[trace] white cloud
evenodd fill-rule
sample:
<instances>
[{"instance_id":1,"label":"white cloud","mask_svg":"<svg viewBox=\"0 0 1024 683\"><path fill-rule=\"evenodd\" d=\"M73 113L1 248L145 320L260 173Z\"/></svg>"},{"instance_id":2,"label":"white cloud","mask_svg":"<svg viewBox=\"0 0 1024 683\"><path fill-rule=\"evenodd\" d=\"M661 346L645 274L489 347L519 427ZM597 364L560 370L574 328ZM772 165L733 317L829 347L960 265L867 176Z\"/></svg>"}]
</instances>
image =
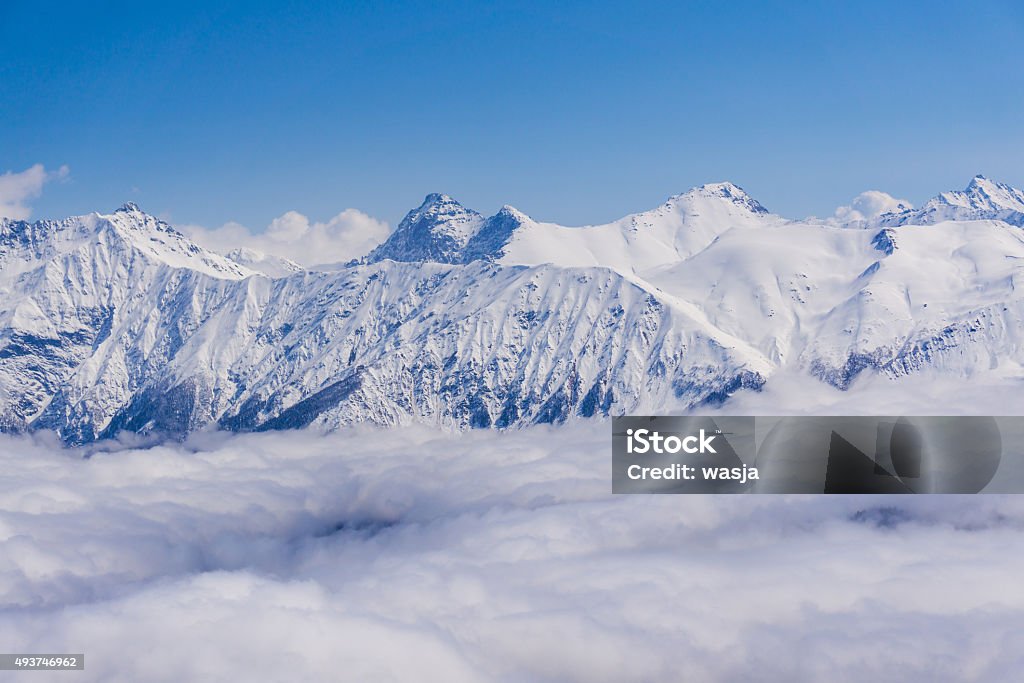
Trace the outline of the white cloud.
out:
<instances>
[{"instance_id":1,"label":"white cloud","mask_svg":"<svg viewBox=\"0 0 1024 683\"><path fill-rule=\"evenodd\" d=\"M911 203L903 199L898 199L884 192L875 190L869 190L860 194L852 200L850 205L837 207L833 218L839 223L846 224L875 220L885 213L913 207Z\"/></svg>"},{"instance_id":2,"label":"white cloud","mask_svg":"<svg viewBox=\"0 0 1024 683\"><path fill-rule=\"evenodd\" d=\"M56 171L48 172L42 164L36 164L25 170L17 173L10 171L0 175L0 216L23 221L31 216L31 208L27 202L40 196L44 185L52 179L62 179L68 176L69 170L66 165L62 166Z\"/></svg>"},{"instance_id":3,"label":"white cloud","mask_svg":"<svg viewBox=\"0 0 1024 683\"><path fill-rule=\"evenodd\" d=\"M268 238L276 242L293 242L307 235L310 230L310 223L307 217L295 211L289 211L271 222L265 233Z\"/></svg>"},{"instance_id":4,"label":"white cloud","mask_svg":"<svg viewBox=\"0 0 1024 683\"><path fill-rule=\"evenodd\" d=\"M88 661L80 680L334 680L438 680L451 681L542 680L691 680L838 681L1011 680L1024 664L1024 592L1017 590L1024 565L1024 502L1017 497L613 496L609 493L607 423L591 422L564 427L448 435L422 428L381 431L362 429L326 435L308 431L239 435L201 434L182 444L100 453L81 461L43 437L0 437L0 604L0 639L9 651L85 651Z\"/></svg>"},{"instance_id":5,"label":"white cloud","mask_svg":"<svg viewBox=\"0 0 1024 683\"><path fill-rule=\"evenodd\" d=\"M203 246L221 253L226 253L238 248L247 248L291 260L305 266L342 262L363 256L391 234L388 224L355 209L347 209L325 222L311 221L308 217L295 211L290 211L273 220L263 233L255 233L239 223L230 222L214 230L194 225L177 226L181 231Z\"/></svg>"}]
</instances>

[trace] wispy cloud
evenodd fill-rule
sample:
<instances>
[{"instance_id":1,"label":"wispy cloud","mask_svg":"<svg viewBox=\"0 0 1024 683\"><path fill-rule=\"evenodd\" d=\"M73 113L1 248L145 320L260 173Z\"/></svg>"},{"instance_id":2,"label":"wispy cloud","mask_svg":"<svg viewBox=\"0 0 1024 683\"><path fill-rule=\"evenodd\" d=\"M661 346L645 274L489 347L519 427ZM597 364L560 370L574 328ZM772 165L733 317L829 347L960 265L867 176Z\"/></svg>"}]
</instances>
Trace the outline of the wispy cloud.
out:
<instances>
[{"instance_id":1,"label":"wispy cloud","mask_svg":"<svg viewBox=\"0 0 1024 683\"><path fill-rule=\"evenodd\" d=\"M895 211L905 208L913 208L912 204L906 200L897 198L884 192L876 190L870 190L861 193L852 200L850 204L838 207L835 212L833 219L841 224L848 224L873 220L888 212Z\"/></svg>"},{"instance_id":2,"label":"wispy cloud","mask_svg":"<svg viewBox=\"0 0 1024 683\"><path fill-rule=\"evenodd\" d=\"M45 184L53 179L65 179L69 173L69 166L63 165L56 171L48 172L42 164L36 164L23 171L19 172L8 171L0 176L0 216L20 220L28 219L32 212L29 201L39 197Z\"/></svg>"},{"instance_id":3,"label":"wispy cloud","mask_svg":"<svg viewBox=\"0 0 1024 683\"><path fill-rule=\"evenodd\" d=\"M255 232L238 223L230 222L218 228L211 229L195 225L181 225L177 227L196 242L212 250L225 253L237 248L247 248L292 260L305 266L342 262L365 255L375 246L387 238L390 232L388 224L356 209L347 209L325 222L313 221L299 212L290 211L273 220L263 232Z\"/></svg>"},{"instance_id":4,"label":"wispy cloud","mask_svg":"<svg viewBox=\"0 0 1024 683\"><path fill-rule=\"evenodd\" d=\"M308 431L241 435L199 434L185 444L115 450L83 460L40 437L0 437L0 536L0 638L11 651L85 651L89 660L82 680L330 680L340 671L353 680L634 680L897 681L1008 680L1024 666L1024 592L1016 590L1024 565L1024 502L1012 496L894 498L613 496L609 493L606 424L592 422L560 428L448 435L422 428L381 431L363 429L326 435Z\"/></svg>"}]
</instances>

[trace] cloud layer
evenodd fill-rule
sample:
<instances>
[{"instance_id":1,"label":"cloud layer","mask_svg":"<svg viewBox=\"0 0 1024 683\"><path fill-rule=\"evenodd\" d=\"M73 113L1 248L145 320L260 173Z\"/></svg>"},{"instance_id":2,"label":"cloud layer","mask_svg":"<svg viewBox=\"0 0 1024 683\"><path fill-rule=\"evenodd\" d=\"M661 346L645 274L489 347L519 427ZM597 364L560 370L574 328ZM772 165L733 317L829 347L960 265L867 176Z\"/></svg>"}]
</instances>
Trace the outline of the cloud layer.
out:
<instances>
[{"instance_id":1,"label":"cloud layer","mask_svg":"<svg viewBox=\"0 0 1024 683\"><path fill-rule=\"evenodd\" d=\"M838 222L844 224L852 224L874 220L886 213L907 208L913 208L912 204L907 200L895 198L887 193L876 190L870 190L861 193L851 201L850 205L840 206L835 210L834 219Z\"/></svg>"},{"instance_id":2,"label":"cloud layer","mask_svg":"<svg viewBox=\"0 0 1024 683\"><path fill-rule=\"evenodd\" d=\"M448 435L422 428L347 431L324 436L312 431L240 435L204 434L181 445L113 449L82 459L40 437L0 437L0 539L0 637L9 651L86 652L85 681L258 680L620 681L625 680L897 681L1010 680L1024 665L1024 589L1024 502L1012 496L894 498L766 496L748 498L609 495L608 423L590 422L554 429Z\"/></svg>"},{"instance_id":3,"label":"cloud layer","mask_svg":"<svg viewBox=\"0 0 1024 683\"><path fill-rule=\"evenodd\" d=\"M42 164L36 164L21 172L9 171L0 175L0 216L17 220L25 220L31 216L31 208L27 202L40 196L44 185L51 180L66 178L70 170L66 165L53 172L48 172Z\"/></svg>"},{"instance_id":4,"label":"cloud layer","mask_svg":"<svg viewBox=\"0 0 1024 683\"><path fill-rule=\"evenodd\" d=\"M307 267L342 262L363 256L391 233L388 224L355 209L347 209L325 222L311 221L308 217L295 211L290 211L273 220L263 233L255 233L239 223L228 223L218 228L210 229L194 225L177 226L181 231L201 245L223 254L239 248L254 249L263 253L288 259Z\"/></svg>"}]
</instances>

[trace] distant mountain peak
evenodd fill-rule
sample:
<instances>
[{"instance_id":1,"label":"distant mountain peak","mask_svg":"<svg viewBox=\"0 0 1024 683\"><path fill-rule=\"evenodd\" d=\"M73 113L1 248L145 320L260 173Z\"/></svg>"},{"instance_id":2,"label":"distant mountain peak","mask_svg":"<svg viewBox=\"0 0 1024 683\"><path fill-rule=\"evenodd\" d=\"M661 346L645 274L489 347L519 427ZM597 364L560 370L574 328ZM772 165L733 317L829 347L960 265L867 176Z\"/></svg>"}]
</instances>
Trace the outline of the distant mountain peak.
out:
<instances>
[{"instance_id":1,"label":"distant mountain peak","mask_svg":"<svg viewBox=\"0 0 1024 683\"><path fill-rule=\"evenodd\" d=\"M302 266L292 260L282 257L267 254L259 250L247 247L240 247L225 253L226 258L253 271L261 273L272 278L284 277L303 270Z\"/></svg>"},{"instance_id":2,"label":"distant mountain peak","mask_svg":"<svg viewBox=\"0 0 1024 683\"><path fill-rule=\"evenodd\" d=\"M730 196L737 195L748 196L744 190L730 181L724 181L720 182L703 184L696 189L714 193L720 193L724 196Z\"/></svg>"},{"instance_id":3,"label":"distant mountain peak","mask_svg":"<svg viewBox=\"0 0 1024 683\"><path fill-rule=\"evenodd\" d=\"M422 206L443 203L451 203L458 204L460 203L451 196L445 193L439 193L436 192L427 194L423 202Z\"/></svg>"},{"instance_id":4,"label":"distant mountain peak","mask_svg":"<svg viewBox=\"0 0 1024 683\"><path fill-rule=\"evenodd\" d=\"M126 257L129 263L146 263L196 271L221 279L237 280L253 275L252 271L221 255L202 248L167 223L142 211L133 203L127 203L111 213L75 216L57 221L22 222L16 234L0 235L0 257L19 259L25 263L32 263L45 258L56 258L63 255L73 259L81 256L71 256L83 247L99 250L106 254L104 260L108 263L115 263Z\"/></svg>"},{"instance_id":5,"label":"distant mountain peak","mask_svg":"<svg viewBox=\"0 0 1024 683\"><path fill-rule=\"evenodd\" d=\"M980 174L971 179L964 192L968 194L977 194L988 198L1003 208L1018 208L1024 205L1024 192L1009 185L991 180Z\"/></svg>"},{"instance_id":6,"label":"distant mountain peak","mask_svg":"<svg viewBox=\"0 0 1024 683\"><path fill-rule=\"evenodd\" d=\"M432 193L426 196L420 206L408 213L385 243L373 250L363 261L373 263L386 259L403 262L430 261L455 264L479 260L498 260L510 256L509 248L519 235L537 236L567 230L561 234L575 238L584 234L574 229L535 221L527 214L506 203L494 216L486 217L463 206L448 194ZM666 229L675 230L685 223L688 243L701 242L734 225L763 224L763 218L773 219L767 209L735 183L726 181L701 185L669 198L664 204L648 211L631 215L607 225L624 227L633 234L658 224L674 226ZM551 257L533 254L532 259ZM522 248L515 252L522 258Z\"/></svg>"},{"instance_id":7,"label":"distant mountain peak","mask_svg":"<svg viewBox=\"0 0 1024 683\"><path fill-rule=\"evenodd\" d=\"M261 260L267 257L266 253L259 250L247 247L240 247L230 251L225 254L227 257L237 261L241 259L246 260Z\"/></svg>"},{"instance_id":8,"label":"distant mountain peak","mask_svg":"<svg viewBox=\"0 0 1024 683\"><path fill-rule=\"evenodd\" d=\"M910 210L883 215L880 221L882 225L893 226L909 224L931 224L951 220L957 221L974 220L998 220L1019 226L1024 226L1024 192L1007 184L994 181L979 173L971 179L964 190L943 192L928 201L918 211Z\"/></svg>"},{"instance_id":9,"label":"distant mountain peak","mask_svg":"<svg viewBox=\"0 0 1024 683\"><path fill-rule=\"evenodd\" d=\"M532 220L528 215L521 211L510 205L507 204L502 206L497 215L511 217L522 222Z\"/></svg>"},{"instance_id":10,"label":"distant mountain peak","mask_svg":"<svg viewBox=\"0 0 1024 683\"><path fill-rule=\"evenodd\" d=\"M471 213L475 213L465 207L458 201L450 195L442 193L429 193L424 199L420 206L409 213L423 213L439 215L448 213L452 214Z\"/></svg>"},{"instance_id":11,"label":"distant mountain peak","mask_svg":"<svg viewBox=\"0 0 1024 683\"><path fill-rule=\"evenodd\" d=\"M756 214L769 214L768 210L739 186L728 181L700 185L670 199L670 203L674 200L693 200L699 198L723 199L739 207Z\"/></svg>"},{"instance_id":12,"label":"distant mountain peak","mask_svg":"<svg viewBox=\"0 0 1024 683\"><path fill-rule=\"evenodd\" d=\"M955 197L962 194L982 196L989 196L994 192L999 192L1000 184L995 182L980 174L977 174L971 179L962 192L953 191L942 193L936 198L941 198L945 196Z\"/></svg>"},{"instance_id":13,"label":"distant mountain peak","mask_svg":"<svg viewBox=\"0 0 1024 683\"><path fill-rule=\"evenodd\" d=\"M432 193L427 195L421 205L407 214L389 238L366 257L367 262L375 262L386 259L408 262L431 261L450 263L458 261L460 252L481 227L484 219L480 214L463 206L448 194Z\"/></svg>"},{"instance_id":14,"label":"distant mountain peak","mask_svg":"<svg viewBox=\"0 0 1024 683\"><path fill-rule=\"evenodd\" d=\"M453 213L457 214L466 213L475 214L477 213L463 206L460 202L450 195L442 193L431 193L426 195L421 205L408 214L411 215L418 213Z\"/></svg>"}]
</instances>

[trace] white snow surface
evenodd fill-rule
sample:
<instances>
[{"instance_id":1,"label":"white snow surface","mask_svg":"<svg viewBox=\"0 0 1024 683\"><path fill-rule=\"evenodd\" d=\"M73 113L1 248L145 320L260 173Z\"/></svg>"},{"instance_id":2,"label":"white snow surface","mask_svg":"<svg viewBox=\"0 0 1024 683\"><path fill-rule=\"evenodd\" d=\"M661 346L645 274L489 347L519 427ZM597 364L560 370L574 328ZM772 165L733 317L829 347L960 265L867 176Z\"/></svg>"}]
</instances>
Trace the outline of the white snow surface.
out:
<instances>
[{"instance_id":1,"label":"white snow surface","mask_svg":"<svg viewBox=\"0 0 1024 683\"><path fill-rule=\"evenodd\" d=\"M709 246L719 236L734 229L761 229L786 224L785 219L769 214L742 190L731 183L718 183L702 186L670 198L662 205L652 210L631 215L608 224L594 226L570 227L534 222L520 213L524 223L505 248L501 263L522 264L553 263L563 266L608 266L625 273L642 273L657 267L680 262Z\"/></svg>"}]
</instances>

